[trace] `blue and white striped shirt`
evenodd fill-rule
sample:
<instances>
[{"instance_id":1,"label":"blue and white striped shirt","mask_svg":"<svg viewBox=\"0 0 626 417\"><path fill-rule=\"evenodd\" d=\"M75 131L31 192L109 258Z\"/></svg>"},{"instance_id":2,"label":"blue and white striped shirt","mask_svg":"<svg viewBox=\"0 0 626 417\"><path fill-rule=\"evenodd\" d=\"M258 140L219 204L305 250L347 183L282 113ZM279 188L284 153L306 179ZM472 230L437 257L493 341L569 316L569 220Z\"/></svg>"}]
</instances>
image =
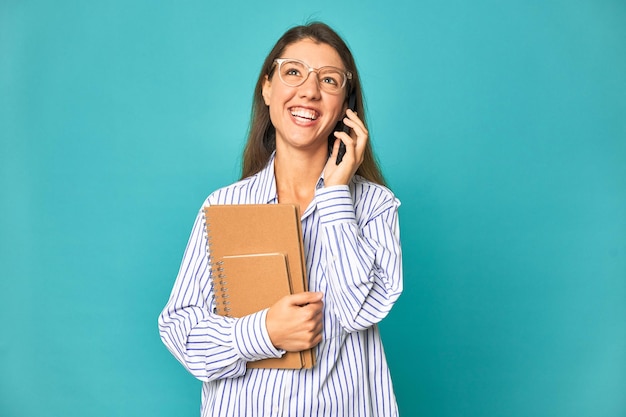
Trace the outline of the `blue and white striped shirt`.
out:
<instances>
[{"instance_id":1,"label":"blue and white striped shirt","mask_svg":"<svg viewBox=\"0 0 626 417\"><path fill-rule=\"evenodd\" d=\"M398 416L397 405L377 323L386 316L402 291L402 271L398 216L399 202L387 188L355 176L349 185L323 188L323 175L319 180L314 199L301 217L309 290L324 292L323 341L316 347L317 365L309 370L246 369L246 361L282 356L282 352L272 345L265 326L266 310L241 318L229 318L215 314L202 209L198 214L169 300L159 318L160 336L169 350L195 377L203 381L201 416L275 416L290 417L336 416L383 417ZM212 193L203 205L277 203L273 157L265 169L255 175Z\"/></svg>"}]
</instances>

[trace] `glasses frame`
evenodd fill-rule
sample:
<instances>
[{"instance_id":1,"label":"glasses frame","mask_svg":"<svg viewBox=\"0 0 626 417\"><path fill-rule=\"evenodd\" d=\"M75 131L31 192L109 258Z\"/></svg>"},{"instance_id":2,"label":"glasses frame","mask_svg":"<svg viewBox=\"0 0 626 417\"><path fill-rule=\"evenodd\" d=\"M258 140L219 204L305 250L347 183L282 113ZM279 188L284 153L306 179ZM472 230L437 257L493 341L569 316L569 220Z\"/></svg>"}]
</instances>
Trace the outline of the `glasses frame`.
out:
<instances>
[{"instance_id":1,"label":"glasses frame","mask_svg":"<svg viewBox=\"0 0 626 417\"><path fill-rule=\"evenodd\" d=\"M290 87L297 87L303 85L308 79L311 73L314 72L319 75L319 71L325 69L332 69L336 70L344 76L343 81L340 87L338 92L344 89L349 79L351 81L353 76L351 72L337 67L331 66L325 66L317 68L313 68L304 62L298 59L286 58L278 58L273 60L278 70L278 76L281 82L286 85ZM283 80L280 70L284 62L291 62L291 61L299 63L303 65L308 71L306 77L304 77L301 83L297 84L290 84ZM323 88L321 83L319 88Z\"/></svg>"}]
</instances>

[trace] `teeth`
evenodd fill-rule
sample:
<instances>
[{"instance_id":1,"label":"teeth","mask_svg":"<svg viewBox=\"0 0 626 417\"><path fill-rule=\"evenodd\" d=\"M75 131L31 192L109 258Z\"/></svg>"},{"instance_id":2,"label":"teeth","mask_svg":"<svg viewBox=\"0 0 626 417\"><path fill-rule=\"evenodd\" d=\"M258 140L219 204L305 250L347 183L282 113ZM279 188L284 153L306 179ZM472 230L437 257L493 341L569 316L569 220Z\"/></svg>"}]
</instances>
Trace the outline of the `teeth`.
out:
<instances>
[{"instance_id":1,"label":"teeth","mask_svg":"<svg viewBox=\"0 0 626 417\"><path fill-rule=\"evenodd\" d=\"M296 108L298 109L293 109L291 110L291 114L295 117L305 118L311 120L315 120L317 119L317 115L314 111L306 109L300 108Z\"/></svg>"}]
</instances>

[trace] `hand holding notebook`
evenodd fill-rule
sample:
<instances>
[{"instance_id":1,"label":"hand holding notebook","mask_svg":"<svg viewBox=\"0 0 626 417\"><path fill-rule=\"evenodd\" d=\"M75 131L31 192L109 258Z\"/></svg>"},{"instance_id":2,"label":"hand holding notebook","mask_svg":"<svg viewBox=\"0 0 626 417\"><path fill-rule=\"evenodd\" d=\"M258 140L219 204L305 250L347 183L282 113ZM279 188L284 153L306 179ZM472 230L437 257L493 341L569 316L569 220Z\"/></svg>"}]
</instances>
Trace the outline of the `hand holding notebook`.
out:
<instances>
[{"instance_id":1,"label":"hand holding notebook","mask_svg":"<svg viewBox=\"0 0 626 417\"><path fill-rule=\"evenodd\" d=\"M269 309L266 319L267 329L273 344L278 348L288 351L301 351L317 345L321 340L322 322L323 294L318 292L304 292L282 298Z\"/></svg>"}]
</instances>

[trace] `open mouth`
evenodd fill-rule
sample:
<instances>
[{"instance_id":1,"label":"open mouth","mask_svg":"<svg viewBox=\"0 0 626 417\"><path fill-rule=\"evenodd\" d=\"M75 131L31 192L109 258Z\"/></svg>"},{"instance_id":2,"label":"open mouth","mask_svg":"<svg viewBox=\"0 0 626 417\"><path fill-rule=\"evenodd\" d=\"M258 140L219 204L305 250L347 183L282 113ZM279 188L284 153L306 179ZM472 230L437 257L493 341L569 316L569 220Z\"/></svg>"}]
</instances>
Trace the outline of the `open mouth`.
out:
<instances>
[{"instance_id":1,"label":"open mouth","mask_svg":"<svg viewBox=\"0 0 626 417\"><path fill-rule=\"evenodd\" d=\"M319 115L316 111L309 109L297 107L290 109L291 115L296 118L308 121L312 121L316 120L319 116Z\"/></svg>"}]
</instances>

